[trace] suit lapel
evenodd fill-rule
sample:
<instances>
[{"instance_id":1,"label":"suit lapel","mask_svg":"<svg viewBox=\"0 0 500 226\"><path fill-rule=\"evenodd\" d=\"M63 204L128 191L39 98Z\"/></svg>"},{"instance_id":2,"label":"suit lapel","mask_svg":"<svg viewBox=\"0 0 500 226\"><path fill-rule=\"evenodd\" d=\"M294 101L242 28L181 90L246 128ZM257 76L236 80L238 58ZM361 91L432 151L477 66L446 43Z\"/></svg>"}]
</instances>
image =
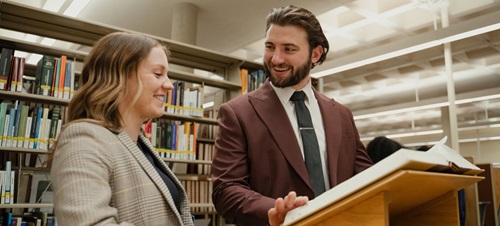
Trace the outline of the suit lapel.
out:
<instances>
[{"instance_id":1,"label":"suit lapel","mask_svg":"<svg viewBox=\"0 0 500 226\"><path fill-rule=\"evenodd\" d=\"M256 91L249 94L249 100L255 110L269 130L273 138L279 147L285 158L304 182L310 186L307 172L298 142L295 138L295 134L285 111L278 97L267 80L262 87Z\"/></svg>"},{"instance_id":2,"label":"suit lapel","mask_svg":"<svg viewBox=\"0 0 500 226\"><path fill-rule=\"evenodd\" d=\"M139 148L127 134L122 130L118 135L119 140L125 145L127 149L134 157L138 162L145 172L159 189L165 198L168 204L173 210L177 209L174 202L172 197L165 183L149 160L147 159ZM163 171L168 174L177 187L183 189L180 183L170 170L166 169L166 164L160 164L164 167ZM147 145L148 149L147 151L152 152L154 149L149 143L143 135L140 135L140 139ZM174 211L179 221L182 222L181 216L178 211ZM162 163L163 161L155 154L151 155ZM185 195L185 192L179 192L180 195ZM181 210L184 209L181 201ZM180 197L182 198L187 199L187 197Z\"/></svg>"},{"instance_id":3,"label":"suit lapel","mask_svg":"<svg viewBox=\"0 0 500 226\"><path fill-rule=\"evenodd\" d=\"M336 110L335 101L325 96L320 94L313 88L313 91L318 102L323 121L325 135L327 154L329 172L329 176L330 184L333 186L337 180L337 174L331 172L338 172L337 170L338 165L340 141L342 140L342 124L337 120L341 118L338 110Z\"/></svg>"}]
</instances>

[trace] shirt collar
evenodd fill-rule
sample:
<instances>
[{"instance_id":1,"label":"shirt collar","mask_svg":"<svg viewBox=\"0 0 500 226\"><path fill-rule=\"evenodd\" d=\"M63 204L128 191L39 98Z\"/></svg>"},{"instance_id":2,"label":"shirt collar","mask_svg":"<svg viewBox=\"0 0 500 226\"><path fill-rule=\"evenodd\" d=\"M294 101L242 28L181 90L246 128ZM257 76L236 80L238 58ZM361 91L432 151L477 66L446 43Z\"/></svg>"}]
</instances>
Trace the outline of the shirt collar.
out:
<instances>
[{"instance_id":1,"label":"shirt collar","mask_svg":"<svg viewBox=\"0 0 500 226\"><path fill-rule=\"evenodd\" d=\"M271 81L270 84L273 89L282 103L283 104L289 104L290 99L291 95L296 91L300 91L289 87L280 88L275 86L274 86ZM312 99L312 98L315 99L315 97L312 90L311 83L311 78L306 85L301 90L305 92L306 96L306 101L308 101Z\"/></svg>"}]
</instances>

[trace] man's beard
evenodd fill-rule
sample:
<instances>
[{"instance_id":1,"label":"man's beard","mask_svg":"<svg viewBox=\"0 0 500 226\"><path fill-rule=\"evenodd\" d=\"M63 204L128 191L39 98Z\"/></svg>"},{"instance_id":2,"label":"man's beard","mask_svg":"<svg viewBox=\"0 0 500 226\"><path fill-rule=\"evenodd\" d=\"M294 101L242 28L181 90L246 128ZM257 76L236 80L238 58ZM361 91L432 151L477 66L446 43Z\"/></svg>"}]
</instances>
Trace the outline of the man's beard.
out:
<instances>
[{"instance_id":1,"label":"man's beard","mask_svg":"<svg viewBox=\"0 0 500 226\"><path fill-rule=\"evenodd\" d=\"M290 87L295 85L302 81L303 79L309 75L311 67L311 60L312 59L308 58L308 61L301 65L300 67L296 68L292 68L291 75L287 77L282 77L274 76L271 71L273 71L271 69L272 65L269 65L265 60L264 63L264 71L269 78L271 83L275 86L281 88ZM279 67L289 67L289 65L282 65Z\"/></svg>"}]
</instances>

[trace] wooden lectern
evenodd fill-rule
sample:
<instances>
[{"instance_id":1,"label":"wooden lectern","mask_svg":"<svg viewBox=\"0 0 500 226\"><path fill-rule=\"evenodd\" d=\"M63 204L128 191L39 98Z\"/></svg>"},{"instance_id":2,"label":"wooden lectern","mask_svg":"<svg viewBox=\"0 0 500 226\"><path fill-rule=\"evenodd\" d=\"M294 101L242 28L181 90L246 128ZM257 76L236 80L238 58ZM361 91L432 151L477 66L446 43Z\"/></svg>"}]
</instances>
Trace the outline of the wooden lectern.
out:
<instances>
[{"instance_id":1,"label":"wooden lectern","mask_svg":"<svg viewBox=\"0 0 500 226\"><path fill-rule=\"evenodd\" d=\"M332 204L293 224L297 226L310 226L314 225L325 226L332 226L336 225L345 226L420 226L424 225L459 226L459 218L457 196L458 190L484 179L484 177L413 170L399 170L384 178Z\"/></svg>"}]
</instances>

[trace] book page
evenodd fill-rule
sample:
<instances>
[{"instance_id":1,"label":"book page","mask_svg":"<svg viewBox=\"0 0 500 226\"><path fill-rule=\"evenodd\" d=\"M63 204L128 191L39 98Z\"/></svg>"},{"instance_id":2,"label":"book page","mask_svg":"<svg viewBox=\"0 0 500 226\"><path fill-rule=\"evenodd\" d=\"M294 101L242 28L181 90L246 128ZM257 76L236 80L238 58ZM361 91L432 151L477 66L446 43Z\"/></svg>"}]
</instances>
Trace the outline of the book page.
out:
<instances>
[{"instance_id":1,"label":"book page","mask_svg":"<svg viewBox=\"0 0 500 226\"><path fill-rule=\"evenodd\" d=\"M480 170L480 168L473 164L468 161L464 158L456 151L445 145L447 138L448 137L445 137L430 149L426 152L431 153L436 153L441 155L449 161L453 162L455 164L461 168L469 169L474 170Z\"/></svg>"}]
</instances>

